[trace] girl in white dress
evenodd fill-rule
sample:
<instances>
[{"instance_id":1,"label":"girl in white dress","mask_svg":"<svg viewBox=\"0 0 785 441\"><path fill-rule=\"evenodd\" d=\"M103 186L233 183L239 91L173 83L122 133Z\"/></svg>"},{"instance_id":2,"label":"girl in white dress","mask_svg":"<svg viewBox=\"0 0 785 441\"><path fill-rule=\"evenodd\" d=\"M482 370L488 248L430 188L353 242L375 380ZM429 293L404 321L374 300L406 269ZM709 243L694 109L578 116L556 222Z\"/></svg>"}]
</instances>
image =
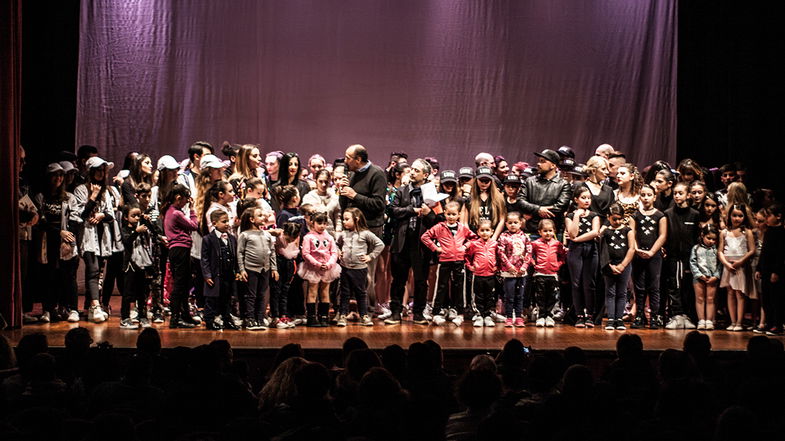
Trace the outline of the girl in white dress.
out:
<instances>
[{"instance_id":1,"label":"girl in white dress","mask_svg":"<svg viewBox=\"0 0 785 441\"><path fill-rule=\"evenodd\" d=\"M727 287L728 294L727 301L731 323L727 330L732 331L743 331L742 323L746 298L752 294L754 289L749 263L755 252L755 242L752 225L748 215L749 210L745 204L737 204L729 207L728 212L727 227L720 236L718 257L724 268L719 287Z\"/></svg>"}]
</instances>

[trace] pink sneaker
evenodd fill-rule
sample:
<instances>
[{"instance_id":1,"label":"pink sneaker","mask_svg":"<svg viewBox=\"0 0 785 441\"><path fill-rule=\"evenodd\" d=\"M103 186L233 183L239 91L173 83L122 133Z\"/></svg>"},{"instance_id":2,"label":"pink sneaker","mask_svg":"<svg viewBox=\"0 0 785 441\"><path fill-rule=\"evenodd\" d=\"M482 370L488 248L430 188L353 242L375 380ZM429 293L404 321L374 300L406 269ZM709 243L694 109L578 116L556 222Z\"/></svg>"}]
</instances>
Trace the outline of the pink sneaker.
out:
<instances>
[{"instance_id":1,"label":"pink sneaker","mask_svg":"<svg viewBox=\"0 0 785 441\"><path fill-rule=\"evenodd\" d=\"M511 318L506 318L504 326L507 327L513 327L513 319Z\"/></svg>"},{"instance_id":2,"label":"pink sneaker","mask_svg":"<svg viewBox=\"0 0 785 441\"><path fill-rule=\"evenodd\" d=\"M525 322L523 318L522 317L518 317L515 319L514 326L517 327L525 327Z\"/></svg>"}]
</instances>

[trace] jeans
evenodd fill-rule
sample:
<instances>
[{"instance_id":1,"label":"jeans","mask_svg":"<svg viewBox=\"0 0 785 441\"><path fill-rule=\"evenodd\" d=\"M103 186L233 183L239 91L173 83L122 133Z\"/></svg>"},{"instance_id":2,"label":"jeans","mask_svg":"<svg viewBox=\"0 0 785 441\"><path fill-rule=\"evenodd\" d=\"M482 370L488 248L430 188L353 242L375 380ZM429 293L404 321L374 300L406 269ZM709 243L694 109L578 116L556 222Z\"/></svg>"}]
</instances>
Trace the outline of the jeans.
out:
<instances>
[{"instance_id":1,"label":"jeans","mask_svg":"<svg viewBox=\"0 0 785 441\"><path fill-rule=\"evenodd\" d=\"M631 266L628 265L620 274L608 275L604 275L606 290L606 305L607 315L609 320L620 320L623 316L625 309L627 289L631 273Z\"/></svg>"},{"instance_id":2,"label":"jeans","mask_svg":"<svg viewBox=\"0 0 785 441\"><path fill-rule=\"evenodd\" d=\"M644 259L636 256L632 263L632 275L636 296L637 313L640 317L644 314L645 302L647 294L649 298L650 308L652 315L658 315L660 307L660 278L662 270L662 256L659 252L649 259Z\"/></svg>"},{"instance_id":3,"label":"jeans","mask_svg":"<svg viewBox=\"0 0 785 441\"><path fill-rule=\"evenodd\" d=\"M567 263L569 270L571 282L573 304L577 316L592 315L594 311L595 278L598 267L598 255L596 243L592 241L585 242L571 242L567 256Z\"/></svg>"},{"instance_id":4,"label":"jeans","mask_svg":"<svg viewBox=\"0 0 785 441\"><path fill-rule=\"evenodd\" d=\"M524 301L524 297L526 282L526 277L507 277L503 279L504 293L504 310L507 318L512 318L514 313L515 317L522 317Z\"/></svg>"}]
</instances>

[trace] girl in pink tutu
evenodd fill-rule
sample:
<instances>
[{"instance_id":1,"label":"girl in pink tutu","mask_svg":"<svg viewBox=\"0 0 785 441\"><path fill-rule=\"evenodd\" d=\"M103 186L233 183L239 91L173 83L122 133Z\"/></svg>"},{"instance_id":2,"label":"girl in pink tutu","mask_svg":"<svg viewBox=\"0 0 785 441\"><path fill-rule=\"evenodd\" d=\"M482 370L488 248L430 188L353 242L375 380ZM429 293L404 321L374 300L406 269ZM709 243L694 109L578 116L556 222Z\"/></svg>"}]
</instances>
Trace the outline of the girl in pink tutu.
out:
<instances>
[{"instance_id":1,"label":"girl in pink tutu","mask_svg":"<svg viewBox=\"0 0 785 441\"><path fill-rule=\"evenodd\" d=\"M341 268L337 265L338 255L338 249L333 237L326 232L328 224L328 216L324 213L318 213L312 217L313 229L303 238L301 251L303 260L297 274L304 280L308 282L308 290L306 303L307 327L328 327L329 299L329 284L340 276ZM317 296L319 301L317 310Z\"/></svg>"}]
</instances>

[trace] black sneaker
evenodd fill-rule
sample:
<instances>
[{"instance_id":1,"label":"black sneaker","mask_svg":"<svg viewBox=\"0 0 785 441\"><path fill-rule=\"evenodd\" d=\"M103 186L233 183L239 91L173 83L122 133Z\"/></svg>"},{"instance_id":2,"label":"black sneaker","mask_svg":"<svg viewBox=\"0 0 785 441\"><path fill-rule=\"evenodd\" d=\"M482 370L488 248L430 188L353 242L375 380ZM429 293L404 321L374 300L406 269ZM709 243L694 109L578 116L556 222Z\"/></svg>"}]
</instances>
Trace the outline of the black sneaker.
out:
<instances>
[{"instance_id":1,"label":"black sneaker","mask_svg":"<svg viewBox=\"0 0 785 441\"><path fill-rule=\"evenodd\" d=\"M595 323L592 317L591 316L587 316L585 320L585 327L588 328L593 328L595 327Z\"/></svg>"},{"instance_id":2,"label":"black sneaker","mask_svg":"<svg viewBox=\"0 0 785 441\"><path fill-rule=\"evenodd\" d=\"M413 323L415 324L422 325L426 325L429 323L428 322L425 318L422 313L418 313L413 316Z\"/></svg>"},{"instance_id":3,"label":"black sneaker","mask_svg":"<svg viewBox=\"0 0 785 441\"><path fill-rule=\"evenodd\" d=\"M627 330L623 320L619 319L618 318L615 322L615 329L621 331Z\"/></svg>"},{"instance_id":4,"label":"black sneaker","mask_svg":"<svg viewBox=\"0 0 785 441\"><path fill-rule=\"evenodd\" d=\"M582 316L578 316L576 321L575 323L575 327L578 328L585 328L585 318Z\"/></svg>"},{"instance_id":5,"label":"black sneaker","mask_svg":"<svg viewBox=\"0 0 785 441\"><path fill-rule=\"evenodd\" d=\"M393 313L390 317L384 320L384 324L389 325L401 324L401 317L400 313Z\"/></svg>"},{"instance_id":6,"label":"black sneaker","mask_svg":"<svg viewBox=\"0 0 785 441\"><path fill-rule=\"evenodd\" d=\"M639 315L637 316L636 316L631 325L632 330L633 329L640 329L645 328L645 320L643 316Z\"/></svg>"},{"instance_id":7,"label":"black sneaker","mask_svg":"<svg viewBox=\"0 0 785 441\"><path fill-rule=\"evenodd\" d=\"M652 330L660 329L664 327L663 318L661 315L655 315L657 316L652 316L652 317L649 324L649 329L654 329Z\"/></svg>"}]
</instances>

